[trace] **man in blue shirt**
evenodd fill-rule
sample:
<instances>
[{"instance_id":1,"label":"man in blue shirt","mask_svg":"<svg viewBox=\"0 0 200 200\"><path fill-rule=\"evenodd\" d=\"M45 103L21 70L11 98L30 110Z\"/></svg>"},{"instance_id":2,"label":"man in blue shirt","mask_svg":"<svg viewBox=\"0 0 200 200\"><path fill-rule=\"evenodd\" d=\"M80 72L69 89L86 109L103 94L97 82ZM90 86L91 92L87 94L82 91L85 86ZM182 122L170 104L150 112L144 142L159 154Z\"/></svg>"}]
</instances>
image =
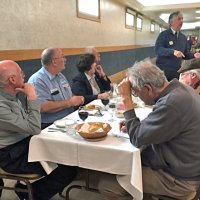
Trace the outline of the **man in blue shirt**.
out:
<instances>
[{"instance_id":1,"label":"man in blue shirt","mask_svg":"<svg viewBox=\"0 0 200 200\"><path fill-rule=\"evenodd\" d=\"M84 96L73 96L72 91L71 93L71 88L65 76L60 72L65 69L66 59L63 54L62 50L58 48L46 48L42 53L41 58L42 68L30 77L28 82L33 84L35 86L39 102L41 106L41 113L42 129L48 126L54 122L54 121L62 118L74 111L74 106L78 106L84 103Z\"/></svg>"},{"instance_id":2,"label":"man in blue shirt","mask_svg":"<svg viewBox=\"0 0 200 200\"><path fill-rule=\"evenodd\" d=\"M164 71L166 76L169 81L173 79L174 78L178 78L179 76L178 69L181 67L182 59L200 58L200 53L196 53L194 54L190 52L188 47L187 40L186 36L180 32L183 22L183 16L181 12L178 11L171 14L170 13L169 20L169 29L165 30L166 31L161 32L157 39L155 46L155 50L157 57L156 63L158 67Z\"/></svg>"}]
</instances>

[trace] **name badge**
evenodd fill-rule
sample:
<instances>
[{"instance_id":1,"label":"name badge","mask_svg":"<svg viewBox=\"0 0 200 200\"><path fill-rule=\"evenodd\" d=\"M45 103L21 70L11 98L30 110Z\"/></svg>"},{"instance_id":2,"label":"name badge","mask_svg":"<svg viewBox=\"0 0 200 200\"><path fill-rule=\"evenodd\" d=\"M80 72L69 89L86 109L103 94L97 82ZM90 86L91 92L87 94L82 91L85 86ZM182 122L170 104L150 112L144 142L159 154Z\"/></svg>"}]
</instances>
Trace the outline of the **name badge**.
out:
<instances>
[{"instance_id":1,"label":"name badge","mask_svg":"<svg viewBox=\"0 0 200 200\"><path fill-rule=\"evenodd\" d=\"M55 88L51 90L50 89L51 95L55 95L59 93L59 90L56 88Z\"/></svg>"},{"instance_id":2,"label":"name badge","mask_svg":"<svg viewBox=\"0 0 200 200\"><path fill-rule=\"evenodd\" d=\"M68 87L69 89L69 85L70 84L67 83L63 84L63 88L67 89Z\"/></svg>"},{"instance_id":3,"label":"name badge","mask_svg":"<svg viewBox=\"0 0 200 200\"><path fill-rule=\"evenodd\" d=\"M173 41L169 41L169 45L173 45Z\"/></svg>"}]
</instances>

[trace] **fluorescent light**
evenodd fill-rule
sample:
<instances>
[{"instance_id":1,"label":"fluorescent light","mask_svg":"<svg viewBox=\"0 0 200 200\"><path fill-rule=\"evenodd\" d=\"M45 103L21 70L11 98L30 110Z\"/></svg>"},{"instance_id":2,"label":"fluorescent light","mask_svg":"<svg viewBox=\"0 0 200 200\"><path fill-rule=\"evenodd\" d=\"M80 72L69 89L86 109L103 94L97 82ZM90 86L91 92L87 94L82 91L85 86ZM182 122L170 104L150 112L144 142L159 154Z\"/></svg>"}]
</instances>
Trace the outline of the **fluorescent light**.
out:
<instances>
[{"instance_id":1,"label":"fluorescent light","mask_svg":"<svg viewBox=\"0 0 200 200\"><path fill-rule=\"evenodd\" d=\"M200 13L200 10L197 10L194 12L199 13Z\"/></svg>"},{"instance_id":2,"label":"fluorescent light","mask_svg":"<svg viewBox=\"0 0 200 200\"><path fill-rule=\"evenodd\" d=\"M195 29L195 27L200 27L200 22L195 22L191 23L183 23L181 30L182 28L182 30L187 29Z\"/></svg>"},{"instance_id":3,"label":"fluorescent light","mask_svg":"<svg viewBox=\"0 0 200 200\"><path fill-rule=\"evenodd\" d=\"M150 0L152 1L146 0L136 0L144 6L154 6L165 5L180 4L189 3L187 4L191 3L189 4L194 3L199 3L199 0L175 0L177 1L171 0L166 1L154 0Z\"/></svg>"},{"instance_id":4,"label":"fluorescent light","mask_svg":"<svg viewBox=\"0 0 200 200\"><path fill-rule=\"evenodd\" d=\"M195 17L196 19L200 19L200 17Z\"/></svg>"},{"instance_id":5,"label":"fluorescent light","mask_svg":"<svg viewBox=\"0 0 200 200\"><path fill-rule=\"evenodd\" d=\"M159 17L164 21L167 23L168 23L168 21L170 13L162 13Z\"/></svg>"}]
</instances>

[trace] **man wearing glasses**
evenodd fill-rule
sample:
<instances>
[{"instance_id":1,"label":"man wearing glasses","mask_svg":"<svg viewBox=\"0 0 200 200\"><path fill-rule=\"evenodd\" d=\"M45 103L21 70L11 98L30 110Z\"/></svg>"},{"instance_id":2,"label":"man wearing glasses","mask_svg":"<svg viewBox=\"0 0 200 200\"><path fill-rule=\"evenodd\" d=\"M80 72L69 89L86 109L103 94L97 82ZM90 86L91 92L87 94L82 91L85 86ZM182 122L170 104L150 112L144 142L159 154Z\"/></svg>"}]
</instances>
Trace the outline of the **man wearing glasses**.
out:
<instances>
[{"instance_id":1,"label":"man wearing glasses","mask_svg":"<svg viewBox=\"0 0 200 200\"><path fill-rule=\"evenodd\" d=\"M195 90L199 95L200 93L200 59L192 59L190 60L184 61L181 68L177 71L180 73L179 81L183 83L188 85L195 89Z\"/></svg>"},{"instance_id":2,"label":"man wearing glasses","mask_svg":"<svg viewBox=\"0 0 200 200\"><path fill-rule=\"evenodd\" d=\"M72 91L71 93L71 88L65 76L61 72L65 69L66 59L63 54L62 50L58 48L48 48L43 51L41 57L42 68L34 74L29 78L28 82L34 85L36 89L37 94L41 107L41 111L42 129L50 125L55 121L64 117L74 111L74 106L78 106L84 103L84 96L73 96Z\"/></svg>"},{"instance_id":3,"label":"man wearing glasses","mask_svg":"<svg viewBox=\"0 0 200 200\"><path fill-rule=\"evenodd\" d=\"M9 173L20 174L35 173L39 174L43 177L32 184L34 200L49 200L57 193L62 191L75 177L76 173L76 168L71 166L59 165L48 176L39 162L28 162L28 158L29 142L32 135L40 134L41 130L40 126L41 122L40 117L40 107L37 101L37 98L34 86L28 83L24 83L24 75L20 67L16 62L9 60L0 61L0 168ZM21 103L17 97L18 92L23 93L27 98L27 110L24 110ZM16 192L19 198L19 199L28 200L28 193ZM20 183L16 183L16 188L26 189L24 188L27 187ZM0 179L0 185L4 184L2 179ZM1 190L0 195L1 197Z\"/></svg>"},{"instance_id":4,"label":"man wearing glasses","mask_svg":"<svg viewBox=\"0 0 200 200\"><path fill-rule=\"evenodd\" d=\"M143 192L155 195L161 195L170 197L181 200L189 200L193 199L200 184L200 155L199 151L200 139L199 129L200 119L200 99L198 94L190 87L186 86L175 79L168 83L163 71L162 71L148 60L144 60L135 64L128 72L128 77L121 82L118 88L125 105L125 125L130 138L130 142L135 146L141 149L142 172L143 186ZM103 195L107 197L107 199L112 200L116 199L121 200L132 200L133 198L126 190L121 187L117 181L116 176L111 174L103 178L99 183L99 189ZM134 108L134 104L131 94L132 92L148 105L153 105L153 111L142 121L137 117Z\"/></svg>"}]
</instances>

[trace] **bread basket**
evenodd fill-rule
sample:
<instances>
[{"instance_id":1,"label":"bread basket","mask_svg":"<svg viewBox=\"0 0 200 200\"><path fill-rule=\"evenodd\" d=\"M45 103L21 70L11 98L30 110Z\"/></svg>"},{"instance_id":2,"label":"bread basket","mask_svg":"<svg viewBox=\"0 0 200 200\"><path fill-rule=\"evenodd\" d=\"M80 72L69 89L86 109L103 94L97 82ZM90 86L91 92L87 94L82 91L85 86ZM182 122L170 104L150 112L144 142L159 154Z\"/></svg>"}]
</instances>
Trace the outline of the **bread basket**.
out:
<instances>
[{"instance_id":1,"label":"bread basket","mask_svg":"<svg viewBox=\"0 0 200 200\"><path fill-rule=\"evenodd\" d=\"M83 138L88 139L95 139L102 138L108 135L106 134L112 129L110 125L111 124L99 122L87 122L89 123L79 124L76 126L77 133L78 132Z\"/></svg>"}]
</instances>

